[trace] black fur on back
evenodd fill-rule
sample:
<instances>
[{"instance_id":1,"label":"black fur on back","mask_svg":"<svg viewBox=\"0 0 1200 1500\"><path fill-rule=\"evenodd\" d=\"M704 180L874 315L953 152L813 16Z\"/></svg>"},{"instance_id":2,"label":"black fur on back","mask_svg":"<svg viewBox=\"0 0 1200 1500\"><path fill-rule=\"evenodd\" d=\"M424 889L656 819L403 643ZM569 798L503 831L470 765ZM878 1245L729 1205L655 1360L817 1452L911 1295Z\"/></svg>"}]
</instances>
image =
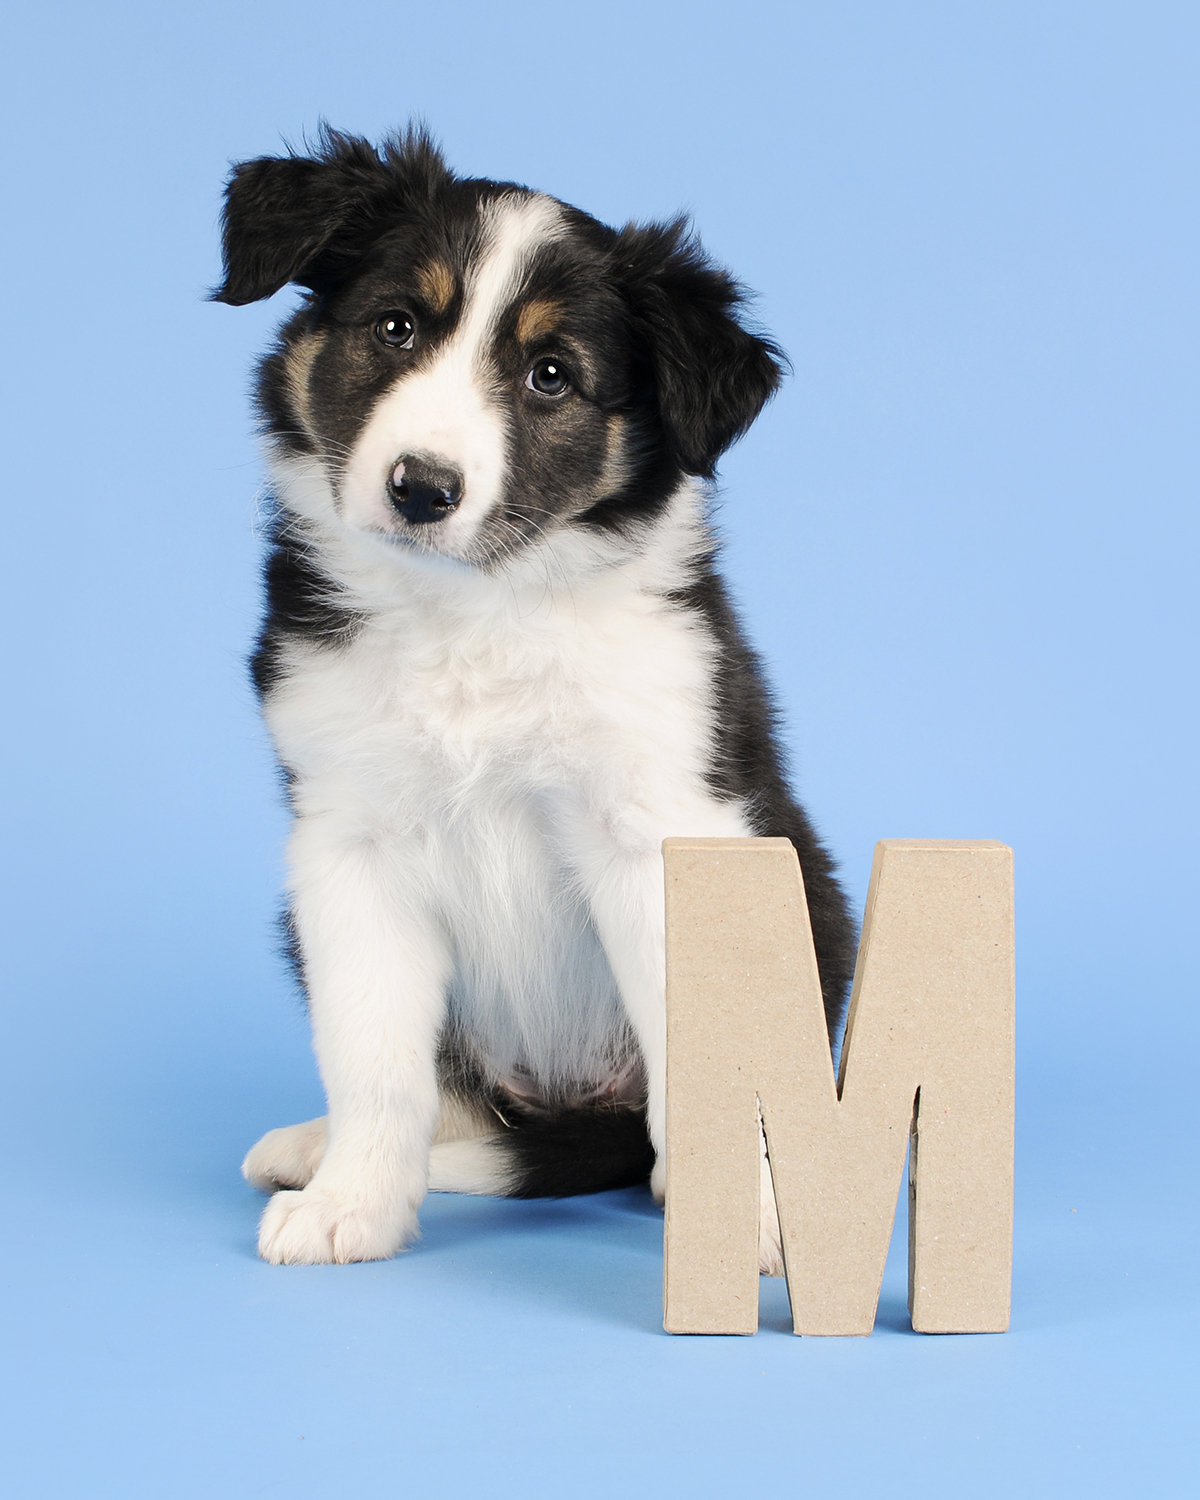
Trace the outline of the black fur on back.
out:
<instances>
[{"instance_id":1,"label":"black fur on back","mask_svg":"<svg viewBox=\"0 0 1200 1500\"><path fill-rule=\"evenodd\" d=\"M779 737L779 714L768 687L761 661L747 642L712 556L699 562L692 585L672 597L679 606L699 616L719 647L716 659L716 734L713 758L708 769L709 783L723 799L745 801L758 837L787 837L796 849L803 877L821 982L827 1028L832 1046L839 1034L856 958L856 932L833 862L789 788Z\"/></svg>"}]
</instances>

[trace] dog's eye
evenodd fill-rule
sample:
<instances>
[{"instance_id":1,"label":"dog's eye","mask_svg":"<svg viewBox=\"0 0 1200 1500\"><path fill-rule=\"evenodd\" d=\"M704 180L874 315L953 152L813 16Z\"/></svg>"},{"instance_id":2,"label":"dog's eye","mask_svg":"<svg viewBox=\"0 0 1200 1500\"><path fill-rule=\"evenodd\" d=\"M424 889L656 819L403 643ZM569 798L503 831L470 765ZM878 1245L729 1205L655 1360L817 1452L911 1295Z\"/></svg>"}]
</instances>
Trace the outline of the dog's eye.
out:
<instances>
[{"instance_id":1,"label":"dog's eye","mask_svg":"<svg viewBox=\"0 0 1200 1500\"><path fill-rule=\"evenodd\" d=\"M562 397L571 389L569 374L560 361L549 357L538 360L527 375L525 383L527 387L543 395L554 397Z\"/></svg>"},{"instance_id":2,"label":"dog's eye","mask_svg":"<svg viewBox=\"0 0 1200 1500\"><path fill-rule=\"evenodd\" d=\"M375 333L380 342L391 348L409 349L413 347L415 336L415 325L410 315L404 311L390 311L383 314L378 320L375 326Z\"/></svg>"}]
</instances>

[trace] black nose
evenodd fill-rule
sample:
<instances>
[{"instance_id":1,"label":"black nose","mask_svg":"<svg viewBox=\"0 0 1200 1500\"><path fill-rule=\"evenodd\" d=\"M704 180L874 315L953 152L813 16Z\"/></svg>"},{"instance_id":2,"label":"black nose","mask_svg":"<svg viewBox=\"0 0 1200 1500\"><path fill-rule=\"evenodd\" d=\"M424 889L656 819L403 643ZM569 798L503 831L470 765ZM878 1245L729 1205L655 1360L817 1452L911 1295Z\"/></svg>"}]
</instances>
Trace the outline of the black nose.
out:
<instances>
[{"instance_id":1,"label":"black nose","mask_svg":"<svg viewBox=\"0 0 1200 1500\"><path fill-rule=\"evenodd\" d=\"M423 524L442 520L456 509L462 498L462 475L451 467L418 457L403 456L396 462L389 480L389 488L392 504L405 519L414 524Z\"/></svg>"}]
</instances>

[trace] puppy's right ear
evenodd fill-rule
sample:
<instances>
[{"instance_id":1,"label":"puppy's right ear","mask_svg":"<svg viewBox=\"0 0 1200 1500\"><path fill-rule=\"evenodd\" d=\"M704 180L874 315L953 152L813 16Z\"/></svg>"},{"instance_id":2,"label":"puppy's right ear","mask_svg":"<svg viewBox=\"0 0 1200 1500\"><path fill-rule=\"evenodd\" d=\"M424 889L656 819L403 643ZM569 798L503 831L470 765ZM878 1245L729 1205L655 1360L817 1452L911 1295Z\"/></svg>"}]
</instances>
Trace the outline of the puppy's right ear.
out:
<instances>
[{"instance_id":1,"label":"puppy's right ear","mask_svg":"<svg viewBox=\"0 0 1200 1500\"><path fill-rule=\"evenodd\" d=\"M291 281L302 283L338 234L350 211L352 194L343 174L334 164L300 157L256 159L236 165L227 184L222 222L222 241L225 281L212 292L212 300L240 306L271 296Z\"/></svg>"},{"instance_id":2,"label":"puppy's right ear","mask_svg":"<svg viewBox=\"0 0 1200 1500\"><path fill-rule=\"evenodd\" d=\"M403 215L415 198L432 196L450 175L429 135L419 126L385 142L382 158L368 141L325 128L318 153L312 157L261 158L236 165L227 184L222 223L225 280L211 295L213 300L239 306L271 296L291 281L315 291L322 291L347 272L392 218Z\"/></svg>"}]
</instances>

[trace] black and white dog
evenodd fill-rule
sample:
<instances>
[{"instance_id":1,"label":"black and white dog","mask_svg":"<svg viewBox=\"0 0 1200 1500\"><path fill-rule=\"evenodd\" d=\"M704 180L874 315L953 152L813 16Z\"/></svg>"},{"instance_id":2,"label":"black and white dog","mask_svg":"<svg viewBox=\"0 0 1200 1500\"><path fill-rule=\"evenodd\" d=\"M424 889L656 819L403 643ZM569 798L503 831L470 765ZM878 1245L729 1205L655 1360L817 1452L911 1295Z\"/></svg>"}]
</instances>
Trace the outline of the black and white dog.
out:
<instances>
[{"instance_id":1,"label":"black and white dog","mask_svg":"<svg viewBox=\"0 0 1200 1500\"><path fill-rule=\"evenodd\" d=\"M662 841L665 836L788 836L803 866L831 1036L839 1022L854 955L852 926L829 859L786 786L769 695L715 570L706 479L778 386L778 351L739 322L740 290L676 223L613 230L561 202L513 184L456 178L421 131L382 147L328 131L315 154L247 161L232 172L224 216L225 279L215 299L242 306L295 282L309 293L262 364L258 392L277 506L266 570L267 612L252 668L291 794L290 930L328 1100L328 1117L269 1132L246 1157L246 1178L274 1194L261 1220L259 1253L277 1264L388 1258L412 1238L427 1190L530 1196L577 1194L646 1180L663 1195L665 1056ZM773 1200L764 1174L763 1269L781 1270Z\"/></svg>"}]
</instances>

